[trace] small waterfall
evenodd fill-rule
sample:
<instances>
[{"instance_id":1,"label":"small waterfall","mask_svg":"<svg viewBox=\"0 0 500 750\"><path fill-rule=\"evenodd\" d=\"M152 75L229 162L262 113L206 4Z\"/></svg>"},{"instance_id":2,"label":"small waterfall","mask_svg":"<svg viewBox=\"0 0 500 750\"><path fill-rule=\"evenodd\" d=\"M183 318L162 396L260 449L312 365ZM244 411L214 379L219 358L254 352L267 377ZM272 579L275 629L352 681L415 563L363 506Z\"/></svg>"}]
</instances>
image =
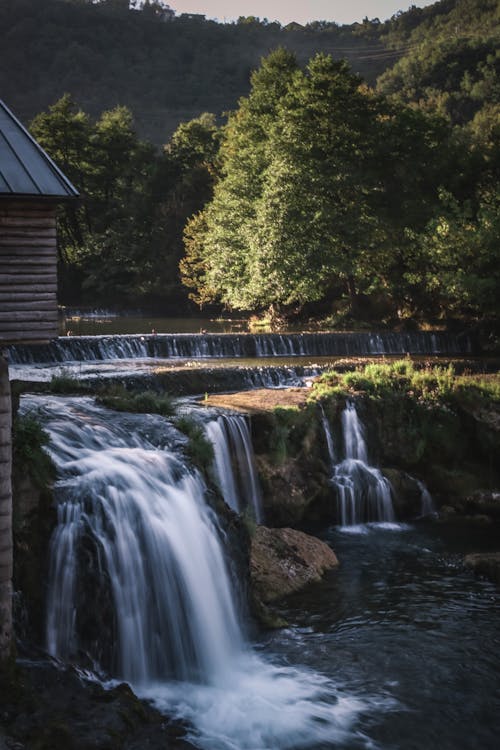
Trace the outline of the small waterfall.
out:
<instances>
[{"instance_id":1,"label":"small waterfall","mask_svg":"<svg viewBox=\"0 0 500 750\"><path fill-rule=\"evenodd\" d=\"M205 428L207 436L214 447L214 466L217 481L225 501L235 512L242 513L249 507L257 523L262 523L262 511L261 492L255 465L253 450L248 421L244 415L221 415L216 419L208 422Z\"/></svg>"},{"instance_id":2,"label":"small waterfall","mask_svg":"<svg viewBox=\"0 0 500 750\"><path fill-rule=\"evenodd\" d=\"M36 414L51 437L50 452L57 466L58 525L52 537L46 642L53 656L75 660L82 652L111 673L132 683L136 693L154 702L161 710L188 723L193 744L205 750L294 750L328 746L365 746L358 725L360 714L381 704L379 698L348 696L329 679L313 670L292 666L275 654L269 662L246 645L238 617L217 519L205 502L202 478L186 466L179 449L183 439L167 420L156 416L118 414L95 405L91 398L29 396L22 399L21 410Z\"/></svg>"},{"instance_id":3,"label":"small waterfall","mask_svg":"<svg viewBox=\"0 0 500 750\"><path fill-rule=\"evenodd\" d=\"M335 454L330 427L325 417L323 421L327 443L332 445L333 467L332 482L336 490L338 523L342 526L351 526L371 522L395 522L395 516L393 508L390 483L378 469L369 465L364 430L353 402L348 402L342 413L342 422L344 449L344 459L338 463L335 462Z\"/></svg>"},{"instance_id":4,"label":"small waterfall","mask_svg":"<svg viewBox=\"0 0 500 750\"><path fill-rule=\"evenodd\" d=\"M436 509L433 499L430 493L424 483L420 480L416 479L416 481L421 493L421 507L420 518L434 518L438 516Z\"/></svg>"},{"instance_id":5,"label":"small waterfall","mask_svg":"<svg viewBox=\"0 0 500 750\"><path fill-rule=\"evenodd\" d=\"M466 335L458 336L441 332L391 333L324 333L251 334L154 334L75 336L61 337L45 345L19 346L9 346L8 355L10 364L82 362L122 359L161 358L234 358L320 356L365 356L414 354L435 355L471 354L475 348L472 339Z\"/></svg>"},{"instance_id":6,"label":"small waterfall","mask_svg":"<svg viewBox=\"0 0 500 750\"><path fill-rule=\"evenodd\" d=\"M331 431L329 422L322 405L320 403L321 420L325 437L330 462L331 466L334 466L336 462L336 457L333 438Z\"/></svg>"}]
</instances>

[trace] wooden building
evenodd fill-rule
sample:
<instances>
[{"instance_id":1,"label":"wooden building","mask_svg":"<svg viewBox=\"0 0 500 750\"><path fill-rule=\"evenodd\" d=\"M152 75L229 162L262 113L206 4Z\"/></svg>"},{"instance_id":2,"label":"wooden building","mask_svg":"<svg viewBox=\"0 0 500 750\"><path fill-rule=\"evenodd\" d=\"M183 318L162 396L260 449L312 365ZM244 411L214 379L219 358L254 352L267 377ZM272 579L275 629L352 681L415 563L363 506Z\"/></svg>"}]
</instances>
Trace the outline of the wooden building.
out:
<instances>
[{"instance_id":1,"label":"wooden building","mask_svg":"<svg viewBox=\"0 0 500 750\"><path fill-rule=\"evenodd\" d=\"M58 334L57 297L56 207L58 202L76 198L78 194L74 187L0 99L0 345L15 342L35 342L46 341Z\"/></svg>"},{"instance_id":2,"label":"wooden building","mask_svg":"<svg viewBox=\"0 0 500 750\"><path fill-rule=\"evenodd\" d=\"M1 353L6 345L18 342L31 343L44 342L58 335L56 208L59 202L76 198L78 193L69 181L0 99L0 661L8 656L11 644L12 548L11 433L11 402L7 363Z\"/></svg>"}]
</instances>

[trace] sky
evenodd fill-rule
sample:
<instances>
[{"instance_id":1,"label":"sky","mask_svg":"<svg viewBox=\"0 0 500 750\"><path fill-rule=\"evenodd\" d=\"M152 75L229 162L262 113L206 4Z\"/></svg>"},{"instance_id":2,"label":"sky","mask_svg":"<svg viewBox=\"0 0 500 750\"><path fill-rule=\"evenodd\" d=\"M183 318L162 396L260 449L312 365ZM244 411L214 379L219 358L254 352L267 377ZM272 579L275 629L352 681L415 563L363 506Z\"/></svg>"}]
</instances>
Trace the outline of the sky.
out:
<instances>
[{"instance_id":1,"label":"sky","mask_svg":"<svg viewBox=\"0 0 500 750\"><path fill-rule=\"evenodd\" d=\"M240 16L254 16L271 21L278 20L283 26L293 21L303 24L313 20L326 20L344 24L360 21L366 16L370 19L378 17L382 22L399 10L407 10L410 5L422 7L430 4L436 0L378 0L212 0L167 0L167 4L179 13L200 13L220 21L231 21Z\"/></svg>"}]
</instances>

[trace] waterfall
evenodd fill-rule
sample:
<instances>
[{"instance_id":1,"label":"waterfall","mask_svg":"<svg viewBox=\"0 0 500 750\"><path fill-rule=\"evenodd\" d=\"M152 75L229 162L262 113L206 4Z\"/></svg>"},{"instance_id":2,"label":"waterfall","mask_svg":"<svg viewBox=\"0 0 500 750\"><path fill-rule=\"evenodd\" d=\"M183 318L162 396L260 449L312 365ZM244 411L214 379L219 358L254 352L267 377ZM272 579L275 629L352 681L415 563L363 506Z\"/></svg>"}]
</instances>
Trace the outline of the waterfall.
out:
<instances>
[{"instance_id":1,"label":"waterfall","mask_svg":"<svg viewBox=\"0 0 500 750\"><path fill-rule=\"evenodd\" d=\"M77 580L82 574L83 555L96 557L93 573L97 588L108 586L113 600L116 623L114 663L118 676L135 684L143 684L154 678L194 679L204 682L215 681L242 647L242 638L232 599L231 587L216 519L204 501L204 484L199 476L186 470L178 456L157 448L147 440L126 434L130 423L117 420L108 424L106 417L88 402L80 400L76 414L63 403L52 402L52 417L47 425L51 438L51 453L58 469L58 523L52 540L47 625L47 646L52 655L68 659L84 646L96 662L99 658L99 650L92 654L93 643L79 643L81 608L93 605L88 601L79 601ZM76 416L84 420L82 428L77 430L68 420Z\"/></svg>"},{"instance_id":2,"label":"waterfall","mask_svg":"<svg viewBox=\"0 0 500 750\"><path fill-rule=\"evenodd\" d=\"M333 458L332 467L332 483L336 491L337 503L337 519L340 526L351 526L371 522L395 522L395 516L392 503L390 483L378 469L368 464L368 456L363 426L360 420L353 402L348 402L343 410L341 419L342 423L344 450L344 459L336 464L331 431L326 417L323 421L327 444L332 446L330 454Z\"/></svg>"},{"instance_id":3,"label":"waterfall","mask_svg":"<svg viewBox=\"0 0 500 750\"><path fill-rule=\"evenodd\" d=\"M420 518L434 518L438 516L436 509L433 499L430 493L424 483L420 480L416 479L417 484L420 490L421 496L421 507Z\"/></svg>"},{"instance_id":4,"label":"waterfall","mask_svg":"<svg viewBox=\"0 0 500 750\"><path fill-rule=\"evenodd\" d=\"M261 492L256 469L248 421L244 415L222 415L206 424L205 428L207 436L214 447L214 468L217 481L225 501L235 511L242 514L248 507L257 523L262 523L262 509Z\"/></svg>"},{"instance_id":5,"label":"waterfall","mask_svg":"<svg viewBox=\"0 0 500 750\"><path fill-rule=\"evenodd\" d=\"M121 359L162 358L236 358L316 356L365 356L414 354L435 355L471 354L474 350L474 343L469 336L455 336L442 332L386 333L324 333L251 334L154 334L75 336L61 337L45 345L9 346L8 355L10 364L81 362Z\"/></svg>"},{"instance_id":6,"label":"waterfall","mask_svg":"<svg viewBox=\"0 0 500 750\"><path fill-rule=\"evenodd\" d=\"M62 659L77 660L82 653L112 674L131 683L137 694L154 702L165 713L189 723L188 739L205 750L296 750L300 748L346 746L365 747L374 746L357 727L360 715L380 704L379 698L349 696L329 678L306 668L291 666L277 654L268 660L250 648L243 636L217 518L205 503L202 478L187 466L181 452L184 439L167 420L159 416L119 414L94 405L92 398L24 396L20 408L38 417L50 436L50 453L57 467L55 494L58 505L58 523L52 538L48 588L47 646L51 654Z\"/></svg>"}]
</instances>

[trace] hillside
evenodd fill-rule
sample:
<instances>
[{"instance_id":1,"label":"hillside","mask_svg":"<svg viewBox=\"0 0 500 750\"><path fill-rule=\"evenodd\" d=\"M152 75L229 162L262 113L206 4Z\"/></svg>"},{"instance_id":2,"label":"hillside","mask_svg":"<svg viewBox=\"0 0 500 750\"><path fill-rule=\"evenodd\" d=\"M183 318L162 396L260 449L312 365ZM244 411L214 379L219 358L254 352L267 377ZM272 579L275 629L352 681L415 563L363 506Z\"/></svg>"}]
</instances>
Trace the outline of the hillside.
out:
<instances>
[{"instance_id":1,"label":"hillside","mask_svg":"<svg viewBox=\"0 0 500 750\"><path fill-rule=\"evenodd\" d=\"M500 6L496 0L443 0L424 9L413 8L389 22L380 40L389 47L399 50L406 49L404 56L380 76L378 83L379 90L386 94L391 94L408 103L415 102L425 109L445 115L455 124L463 125L473 119L482 108L495 109L497 120L500 114Z\"/></svg>"},{"instance_id":2,"label":"hillside","mask_svg":"<svg viewBox=\"0 0 500 750\"><path fill-rule=\"evenodd\" d=\"M379 40L381 24L368 22L340 27L333 23L318 22L304 28L294 24L286 28L250 18L235 24L220 24L210 21L177 18L169 22L163 22L144 12L122 9L119 3L104 0L100 5L90 5L83 0L0 0L0 28L3 34L0 49L0 94L22 120L28 121L67 92L93 117L116 105L124 105L133 111L140 136L164 144L180 121L191 119L205 110L219 114L235 107L239 97L248 93L250 71L259 67L260 59L279 45L294 51L302 64L319 50L347 58L355 70L373 84L381 72L399 57L397 50L387 50Z\"/></svg>"}]
</instances>

